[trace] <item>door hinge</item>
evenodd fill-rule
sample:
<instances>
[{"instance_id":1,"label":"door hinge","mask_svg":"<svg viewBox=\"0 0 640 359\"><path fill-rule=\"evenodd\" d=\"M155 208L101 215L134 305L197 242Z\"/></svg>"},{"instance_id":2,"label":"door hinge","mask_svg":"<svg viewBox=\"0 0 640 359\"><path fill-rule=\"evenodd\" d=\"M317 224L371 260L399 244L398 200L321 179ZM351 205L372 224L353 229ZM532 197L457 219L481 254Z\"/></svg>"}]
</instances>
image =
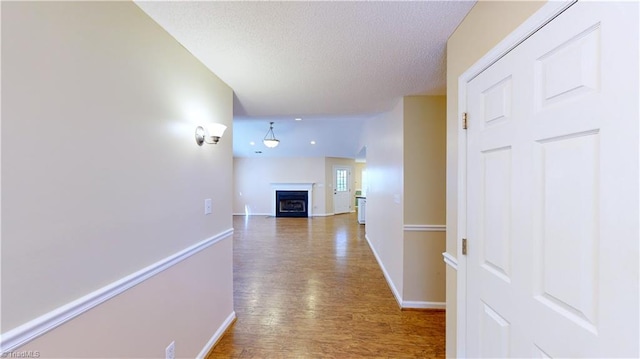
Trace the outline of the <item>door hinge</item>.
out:
<instances>
[{"instance_id":1,"label":"door hinge","mask_svg":"<svg viewBox=\"0 0 640 359\"><path fill-rule=\"evenodd\" d=\"M462 253L463 255L467 255L467 240L466 238L462 238Z\"/></svg>"},{"instance_id":2,"label":"door hinge","mask_svg":"<svg viewBox=\"0 0 640 359\"><path fill-rule=\"evenodd\" d=\"M466 130L468 127L468 116L467 112L464 112L462 115L462 128Z\"/></svg>"}]
</instances>

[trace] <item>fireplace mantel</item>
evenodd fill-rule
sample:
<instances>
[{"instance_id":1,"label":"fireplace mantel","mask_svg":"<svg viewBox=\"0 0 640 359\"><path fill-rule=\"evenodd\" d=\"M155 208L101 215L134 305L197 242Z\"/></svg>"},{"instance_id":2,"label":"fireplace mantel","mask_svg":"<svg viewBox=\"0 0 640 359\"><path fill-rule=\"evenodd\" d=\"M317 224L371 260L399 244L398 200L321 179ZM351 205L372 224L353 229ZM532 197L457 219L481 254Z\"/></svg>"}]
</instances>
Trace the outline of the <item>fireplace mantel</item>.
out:
<instances>
[{"instance_id":1,"label":"fireplace mantel","mask_svg":"<svg viewBox=\"0 0 640 359\"><path fill-rule=\"evenodd\" d=\"M270 182L272 195L271 196L271 215L274 216L276 215L275 209L276 203L276 190L284 191L288 190L297 191L308 191L308 217L312 217L313 205L312 199L313 197L312 193L314 182L275 182L271 183Z\"/></svg>"}]
</instances>

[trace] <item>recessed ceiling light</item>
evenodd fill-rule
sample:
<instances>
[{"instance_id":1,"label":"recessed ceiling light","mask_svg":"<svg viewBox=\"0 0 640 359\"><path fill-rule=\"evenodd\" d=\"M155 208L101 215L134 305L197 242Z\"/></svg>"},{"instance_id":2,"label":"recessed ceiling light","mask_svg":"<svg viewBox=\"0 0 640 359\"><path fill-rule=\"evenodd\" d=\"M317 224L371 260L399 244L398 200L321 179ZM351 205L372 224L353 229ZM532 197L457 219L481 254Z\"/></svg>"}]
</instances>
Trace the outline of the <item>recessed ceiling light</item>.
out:
<instances>
[{"instance_id":1,"label":"recessed ceiling light","mask_svg":"<svg viewBox=\"0 0 640 359\"><path fill-rule=\"evenodd\" d=\"M313 140L309 142L311 143L309 144L315 145L316 143L317 142Z\"/></svg>"},{"instance_id":2,"label":"recessed ceiling light","mask_svg":"<svg viewBox=\"0 0 640 359\"><path fill-rule=\"evenodd\" d=\"M254 140L253 142L252 140L249 144L252 146L256 145L255 144Z\"/></svg>"},{"instance_id":3,"label":"recessed ceiling light","mask_svg":"<svg viewBox=\"0 0 640 359\"><path fill-rule=\"evenodd\" d=\"M295 121L302 121L302 118L295 118Z\"/></svg>"}]
</instances>

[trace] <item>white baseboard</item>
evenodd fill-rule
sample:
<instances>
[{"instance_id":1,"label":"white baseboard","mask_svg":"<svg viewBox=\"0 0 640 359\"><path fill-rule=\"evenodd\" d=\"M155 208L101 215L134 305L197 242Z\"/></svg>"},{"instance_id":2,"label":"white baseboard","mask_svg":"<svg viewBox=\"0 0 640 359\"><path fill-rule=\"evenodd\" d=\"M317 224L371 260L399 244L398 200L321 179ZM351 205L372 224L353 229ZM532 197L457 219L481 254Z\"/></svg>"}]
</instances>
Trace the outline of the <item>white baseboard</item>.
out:
<instances>
[{"instance_id":1,"label":"white baseboard","mask_svg":"<svg viewBox=\"0 0 640 359\"><path fill-rule=\"evenodd\" d=\"M211 350L235 320L236 319L236 315L235 311L233 311L216 331L203 348L196 358L199 359L204 359Z\"/></svg>"},{"instance_id":2,"label":"white baseboard","mask_svg":"<svg viewBox=\"0 0 640 359\"><path fill-rule=\"evenodd\" d=\"M77 317L91 309L165 270L233 234L233 227L212 237L208 238L156 262L140 270L107 285L97 290L53 310L2 334L0 340L0 353L10 352L38 337Z\"/></svg>"},{"instance_id":3,"label":"white baseboard","mask_svg":"<svg viewBox=\"0 0 640 359\"><path fill-rule=\"evenodd\" d=\"M399 293L386 269L383 264L379 256L371 242L367 234L365 238L375 257L392 292L398 304L401 309L446 309L446 302L413 301L403 301L402 297Z\"/></svg>"},{"instance_id":4,"label":"white baseboard","mask_svg":"<svg viewBox=\"0 0 640 359\"><path fill-rule=\"evenodd\" d=\"M403 304L402 298L390 277L380 258L377 253L368 236L369 235L365 235L365 238L375 257L382 271L387 283L391 290L400 308L402 308Z\"/></svg>"},{"instance_id":5,"label":"white baseboard","mask_svg":"<svg viewBox=\"0 0 640 359\"><path fill-rule=\"evenodd\" d=\"M437 302L415 301L403 301L402 304L402 308L405 309L446 309L446 302Z\"/></svg>"},{"instance_id":6,"label":"white baseboard","mask_svg":"<svg viewBox=\"0 0 640 359\"><path fill-rule=\"evenodd\" d=\"M332 216L335 214L333 213L326 213L322 214L318 213L319 214L313 214L313 217L321 217Z\"/></svg>"}]
</instances>

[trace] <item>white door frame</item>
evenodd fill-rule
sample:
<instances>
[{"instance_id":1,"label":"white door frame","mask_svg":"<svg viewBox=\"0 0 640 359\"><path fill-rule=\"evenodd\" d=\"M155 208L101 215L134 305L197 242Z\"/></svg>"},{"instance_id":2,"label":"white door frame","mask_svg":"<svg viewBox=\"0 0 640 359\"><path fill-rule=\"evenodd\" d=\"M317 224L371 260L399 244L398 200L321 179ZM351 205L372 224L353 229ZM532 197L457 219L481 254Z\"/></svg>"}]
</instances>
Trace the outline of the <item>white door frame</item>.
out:
<instances>
[{"instance_id":1,"label":"white door frame","mask_svg":"<svg viewBox=\"0 0 640 359\"><path fill-rule=\"evenodd\" d=\"M467 108L467 93L466 89L467 83L493 64L577 1L578 0L564 0L560 1L550 1L546 3L535 13L461 75L458 79L458 104L457 119L461 119ZM466 274L467 267L466 258L462 253L462 238L467 238L467 205L466 188L467 184L466 163L467 137L465 130L459 124L457 132L458 139L457 148L458 171L457 186L458 195L457 206L457 231L458 235L457 242L457 306L456 345L458 357L466 357L466 289L467 285Z\"/></svg>"}]
</instances>

